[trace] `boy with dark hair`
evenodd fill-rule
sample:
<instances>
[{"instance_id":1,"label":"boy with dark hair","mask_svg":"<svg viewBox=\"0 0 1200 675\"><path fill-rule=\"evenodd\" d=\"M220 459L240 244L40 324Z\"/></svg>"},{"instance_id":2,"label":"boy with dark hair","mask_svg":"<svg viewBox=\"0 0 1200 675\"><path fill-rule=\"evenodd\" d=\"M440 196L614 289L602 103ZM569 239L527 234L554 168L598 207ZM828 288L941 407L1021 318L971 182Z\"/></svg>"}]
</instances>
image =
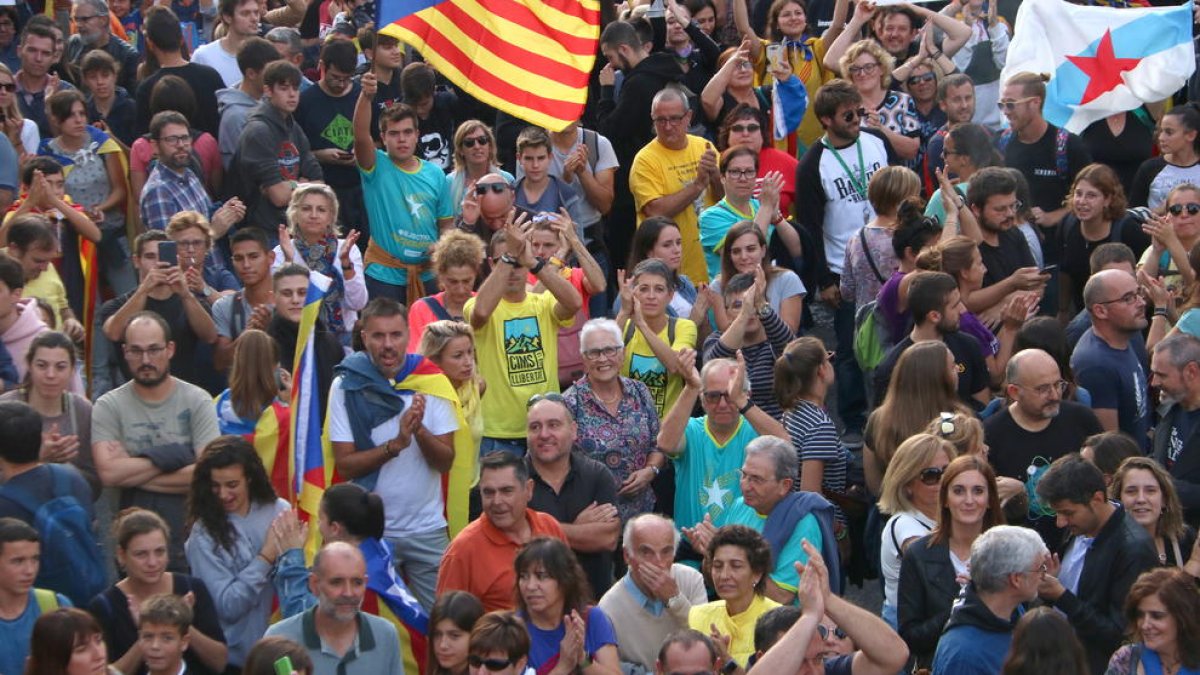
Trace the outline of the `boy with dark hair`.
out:
<instances>
[{"instance_id":1,"label":"boy with dark hair","mask_svg":"<svg viewBox=\"0 0 1200 675\"><path fill-rule=\"evenodd\" d=\"M267 65L263 73L264 99L249 115L238 142L238 148L231 164L232 180L247 205L248 226L259 227L265 231L273 246L277 241L277 226L286 221L285 208L288 204L293 190L298 183L323 181L323 171L310 150L308 139L292 116L299 103L300 70L287 61L274 61Z\"/></svg>"},{"instance_id":2,"label":"boy with dark hair","mask_svg":"<svg viewBox=\"0 0 1200 675\"><path fill-rule=\"evenodd\" d=\"M193 619L193 612L184 598L171 594L153 595L142 604L138 616L138 643L148 675L179 675L183 669L184 655L189 645L188 637Z\"/></svg>"},{"instance_id":3,"label":"boy with dark hair","mask_svg":"<svg viewBox=\"0 0 1200 675\"><path fill-rule=\"evenodd\" d=\"M259 34L260 6L257 0L219 0L217 9L226 29L225 36L196 48L192 58L195 63L209 66L217 70L227 87L233 87L244 74L238 59L242 47L247 40Z\"/></svg>"},{"instance_id":4,"label":"boy with dark hair","mask_svg":"<svg viewBox=\"0 0 1200 675\"><path fill-rule=\"evenodd\" d=\"M88 91L86 102L89 123L116 136L125 146L131 146L136 139L134 132L136 105L125 87L119 85L120 66L112 56L103 50L92 50L83 57L80 64L81 74Z\"/></svg>"},{"instance_id":5,"label":"boy with dark hair","mask_svg":"<svg viewBox=\"0 0 1200 675\"><path fill-rule=\"evenodd\" d=\"M36 123L42 139L54 136L50 127L46 103L49 96L57 91L75 88L69 83L50 74L55 62L54 56L57 52L57 43L62 37L54 31L52 22L45 18L38 22L38 14L27 22L22 31L19 51L20 67L14 74L17 102L22 115Z\"/></svg>"},{"instance_id":6,"label":"boy with dark hair","mask_svg":"<svg viewBox=\"0 0 1200 675\"><path fill-rule=\"evenodd\" d=\"M275 257L263 230L258 228L247 228L235 232L230 238L231 259L234 270L243 285L243 290L220 298L212 306L213 319L217 328L217 338L214 364L219 371L227 371L232 357L234 340L246 329L266 330L271 320L274 300L271 270Z\"/></svg>"},{"instance_id":7,"label":"boy with dark hair","mask_svg":"<svg viewBox=\"0 0 1200 675\"><path fill-rule=\"evenodd\" d=\"M428 63L416 62L406 65L402 72L400 80L404 101L414 109L419 119L419 132L417 156L447 172L452 169L453 139L457 124L456 115L459 100L451 90L437 90L437 72Z\"/></svg>"},{"instance_id":8,"label":"boy with dark hair","mask_svg":"<svg viewBox=\"0 0 1200 675\"><path fill-rule=\"evenodd\" d=\"M51 591L33 587L39 570L40 542L37 531L24 521L12 518L0 518L0 616L7 617L0 622L0 644L5 645L0 651L0 673L23 673L35 622L43 614L72 604L67 598Z\"/></svg>"},{"instance_id":9,"label":"boy with dark hair","mask_svg":"<svg viewBox=\"0 0 1200 675\"><path fill-rule=\"evenodd\" d=\"M516 142L518 165L521 173L513 189L516 206L535 213L558 214L561 208L566 208L573 221L580 197L576 188L551 173L551 140L545 129L530 126L521 131ZM578 235L582 238L581 230Z\"/></svg>"},{"instance_id":10,"label":"boy with dark hair","mask_svg":"<svg viewBox=\"0 0 1200 675\"><path fill-rule=\"evenodd\" d=\"M403 47L395 37L379 33L371 28L363 28L359 34L360 44L369 63L366 72L374 73L378 87L372 98L373 104L369 135L377 144L381 144L380 116L383 111L404 100L401 87L400 71L404 64L404 54Z\"/></svg>"},{"instance_id":11,"label":"boy with dark hair","mask_svg":"<svg viewBox=\"0 0 1200 675\"><path fill-rule=\"evenodd\" d=\"M216 92L218 109L220 115L219 140L223 166L228 169L237 149L240 136L250 112L262 99L264 70L269 63L278 59L277 51L272 44L263 38L251 37L242 42L236 56L236 64L241 76L240 82Z\"/></svg>"}]
</instances>

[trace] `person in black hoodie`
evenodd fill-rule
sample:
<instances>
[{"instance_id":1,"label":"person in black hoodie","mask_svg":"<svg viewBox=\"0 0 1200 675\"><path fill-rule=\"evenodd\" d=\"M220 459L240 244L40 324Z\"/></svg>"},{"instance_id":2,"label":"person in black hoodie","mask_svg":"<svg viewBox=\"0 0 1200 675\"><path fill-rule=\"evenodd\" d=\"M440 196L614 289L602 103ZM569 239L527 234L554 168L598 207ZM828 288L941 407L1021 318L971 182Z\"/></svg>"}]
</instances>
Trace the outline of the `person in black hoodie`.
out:
<instances>
[{"instance_id":1,"label":"person in black hoodie","mask_svg":"<svg viewBox=\"0 0 1200 675\"><path fill-rule=\"evenodd\" d=\"M1200 428L1200 362L1200 339L1182 332L1166 337L1155 346L1151 361L1151 381L1171 403L1155 430L1152 445L1154 459L1170 473L1184 510L1185 521L1194 527L1200 522L1200 438L1193 433Z\"/></svg>"},{"instance_id":2,"label":"person in black hoodie","mask_svg":"<svg viewBox=\"0 0 1200 675\"><path fill-rule=\"evenodd\" d=\"M655 95L668 84L679 81L684 75L673 54L663 52L647 53L647 46L632 23L617 21L608 25L600 36L600 49L608 63L600 72L599 80L601 89L598 107L598 132L611 140L619 165L614 183L617 187L613 204L608 217L606 235L612 260L626 261L637 221L632 193L629 189L629 170L638 151L655 137L651 115L651 103ZM615 95L615 70L620 70L624 77L619 97Z\"/></svg>"},{"instance_id":3,"label":"person in black hoodie","mask_svg":"<svg viewBox=\"0 0 1200 675\"><path fill-rule=\"evenodd\" d=\"M299 337L299 327L306 299L310 270L302 264L290 263L282 266L273 274L275 309L266 331L277 343L280 366L290 372L294 367ZM328 396L334 377L334 369L344 358L345 352L337 336L318 318L313 337L320 419L323 425Z\"/></svg>"},{"instance_id":4,"label":"person in black hoodie","mask_svg":"<svg viewBox=\"0 0 1200 675\"><path fill-rule=\"evenodd\" d=\"M274 61L267 65L263 74L264 98L247 117L226 181L247 206L247 224L265 229L272 246L278 243L277 225L286 221L285 212L293 190L298 183L323 181L323 170L311 150L307 136L292 115L298 105L301 74L296 66L286 61Z\"/></svg>"},{"instance_id":5,"label":"person in black hoodie","mask_svg":"<svg viewBox=\"0 0 1200 675\"><path fill-rule=\"evenodd\" d=\"M1044 602L1062 612L1075 629L1087 653L1090 670L1097 675L1103 675L1112 654L1121 643L1126 630L1124 604L1130 588L1139 575L1159 564L1156 549L1145 529L1125 513L1123 507L1107 501L1105 480L1099 469L1075 452L1054 461L1035 489L1039 499L1055 511L1059 527L1069 528L1070 535L1062 550L1061 564L1057 557L1050 559L1048 571L1039 585L1038 594Z\"/></svg>"},{"instance_id":6,"label":"person in black hoodie","mask_svg":"<svg viewBox=\"0 0 1200 675\"><path fill-rule=\"evenodd\" d=\"M1023 527L1002 525L991 528L979 536L972 545L969 566L971 581L964 587L953 608L934 655L932 672L959 675L996 675L1000 672L1011 643L1013 630L1022 612L1022 605L1035 599L1048 567L1049 553L1037 532Z\"/></svg>"}]
</instances>

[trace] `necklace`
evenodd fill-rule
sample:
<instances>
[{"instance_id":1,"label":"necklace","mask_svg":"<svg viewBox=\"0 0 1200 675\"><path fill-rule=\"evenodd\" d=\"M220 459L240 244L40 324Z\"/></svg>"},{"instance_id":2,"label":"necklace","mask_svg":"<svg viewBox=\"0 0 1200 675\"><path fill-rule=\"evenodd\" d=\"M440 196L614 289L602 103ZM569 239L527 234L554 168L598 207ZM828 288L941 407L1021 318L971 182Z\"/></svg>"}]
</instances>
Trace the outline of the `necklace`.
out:
<instances>
[{"instance_id":1,"label":"necklace","mask_svg":"<svg viewBox=\"0 0 1200 675\"><path fill-rule=\"evenodd\" d=\"M624 394L619 388L616 396L610 400L603 397L594 389L592 389L597 399L601 401L606 407L610 407L619 402Z\"/></svg>"}]
</instances>

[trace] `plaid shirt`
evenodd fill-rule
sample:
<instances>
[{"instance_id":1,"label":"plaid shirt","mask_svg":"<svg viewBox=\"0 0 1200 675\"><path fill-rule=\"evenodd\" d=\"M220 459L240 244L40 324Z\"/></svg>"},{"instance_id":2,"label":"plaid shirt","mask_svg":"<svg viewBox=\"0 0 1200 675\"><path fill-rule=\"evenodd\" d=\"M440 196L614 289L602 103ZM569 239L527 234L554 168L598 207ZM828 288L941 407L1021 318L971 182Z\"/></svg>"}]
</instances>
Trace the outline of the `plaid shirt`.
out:
<instances>
[{"instance_id":1,"label":"plaid shirt","mask_svg":"<svg viewBox=\"0 0 1200 675\"><path fill-rule=\"evenodd\" d=\"M148 229L164 230L172 216L182 211L196 211L208 217L212 209L212 203L201 181L189 167L179 174L167 168L160 162L155 164L149 175L140 199L140 211L143 225Z\"/></svg>"}]
</instances>

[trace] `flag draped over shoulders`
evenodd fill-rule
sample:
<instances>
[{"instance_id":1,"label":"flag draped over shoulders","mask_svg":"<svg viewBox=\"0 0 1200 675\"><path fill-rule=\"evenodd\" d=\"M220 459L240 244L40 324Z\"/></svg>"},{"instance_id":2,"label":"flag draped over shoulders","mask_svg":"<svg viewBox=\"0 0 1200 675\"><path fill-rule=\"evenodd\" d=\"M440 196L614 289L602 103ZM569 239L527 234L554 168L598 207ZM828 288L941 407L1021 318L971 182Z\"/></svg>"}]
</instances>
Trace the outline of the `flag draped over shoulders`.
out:
<instances>
[{"instance_id":1,"label":"flag draped over shoulders","mask_svg":"<svg viewBox=\"0 0 1200 675\"><path fill-rule=\"evenodd\" d=\"M428 615L410 592L405 584L396 574L390 551L385 543L372 538L363 540L359 545L365 559L367 572L367 591L362 605L363 611L391 621L396 628L400 641L400 651L406 673L426 673Z\"/></svg>"},{"instance_id":2,"label":"flag draped over shoulders","mask_svg":"<svg viewBox=\"0 0 1200 675\"><path fill-rule=\"evenodd\" d=\"M1079 134L1090 124L1115 113L1136 109L1141 105L1166 99L1183 87L1195 69L1195 49L1192 39L1192 1L1176 7L1119 9L1114 7L1072 5L1062 0L1025 0L1019 9L1002 81L1021 71L1050 74L1043 113L1050 122Z\"/></svg>"},{"instance_id":3,"label":"flag draped over shoulders","mask_svg":"<svg viewBox=\"0 0 1200 675\"><path fill-rule=\"evenodd\" d=\"M377 22L382 34L389 35L416 48L428 62L452 82L481 101L531 123L558 131L580 118L587 98L589 78L594 64L599 33L600 7L599 0L379 0Z\"/></svg>"}]
</instances>

